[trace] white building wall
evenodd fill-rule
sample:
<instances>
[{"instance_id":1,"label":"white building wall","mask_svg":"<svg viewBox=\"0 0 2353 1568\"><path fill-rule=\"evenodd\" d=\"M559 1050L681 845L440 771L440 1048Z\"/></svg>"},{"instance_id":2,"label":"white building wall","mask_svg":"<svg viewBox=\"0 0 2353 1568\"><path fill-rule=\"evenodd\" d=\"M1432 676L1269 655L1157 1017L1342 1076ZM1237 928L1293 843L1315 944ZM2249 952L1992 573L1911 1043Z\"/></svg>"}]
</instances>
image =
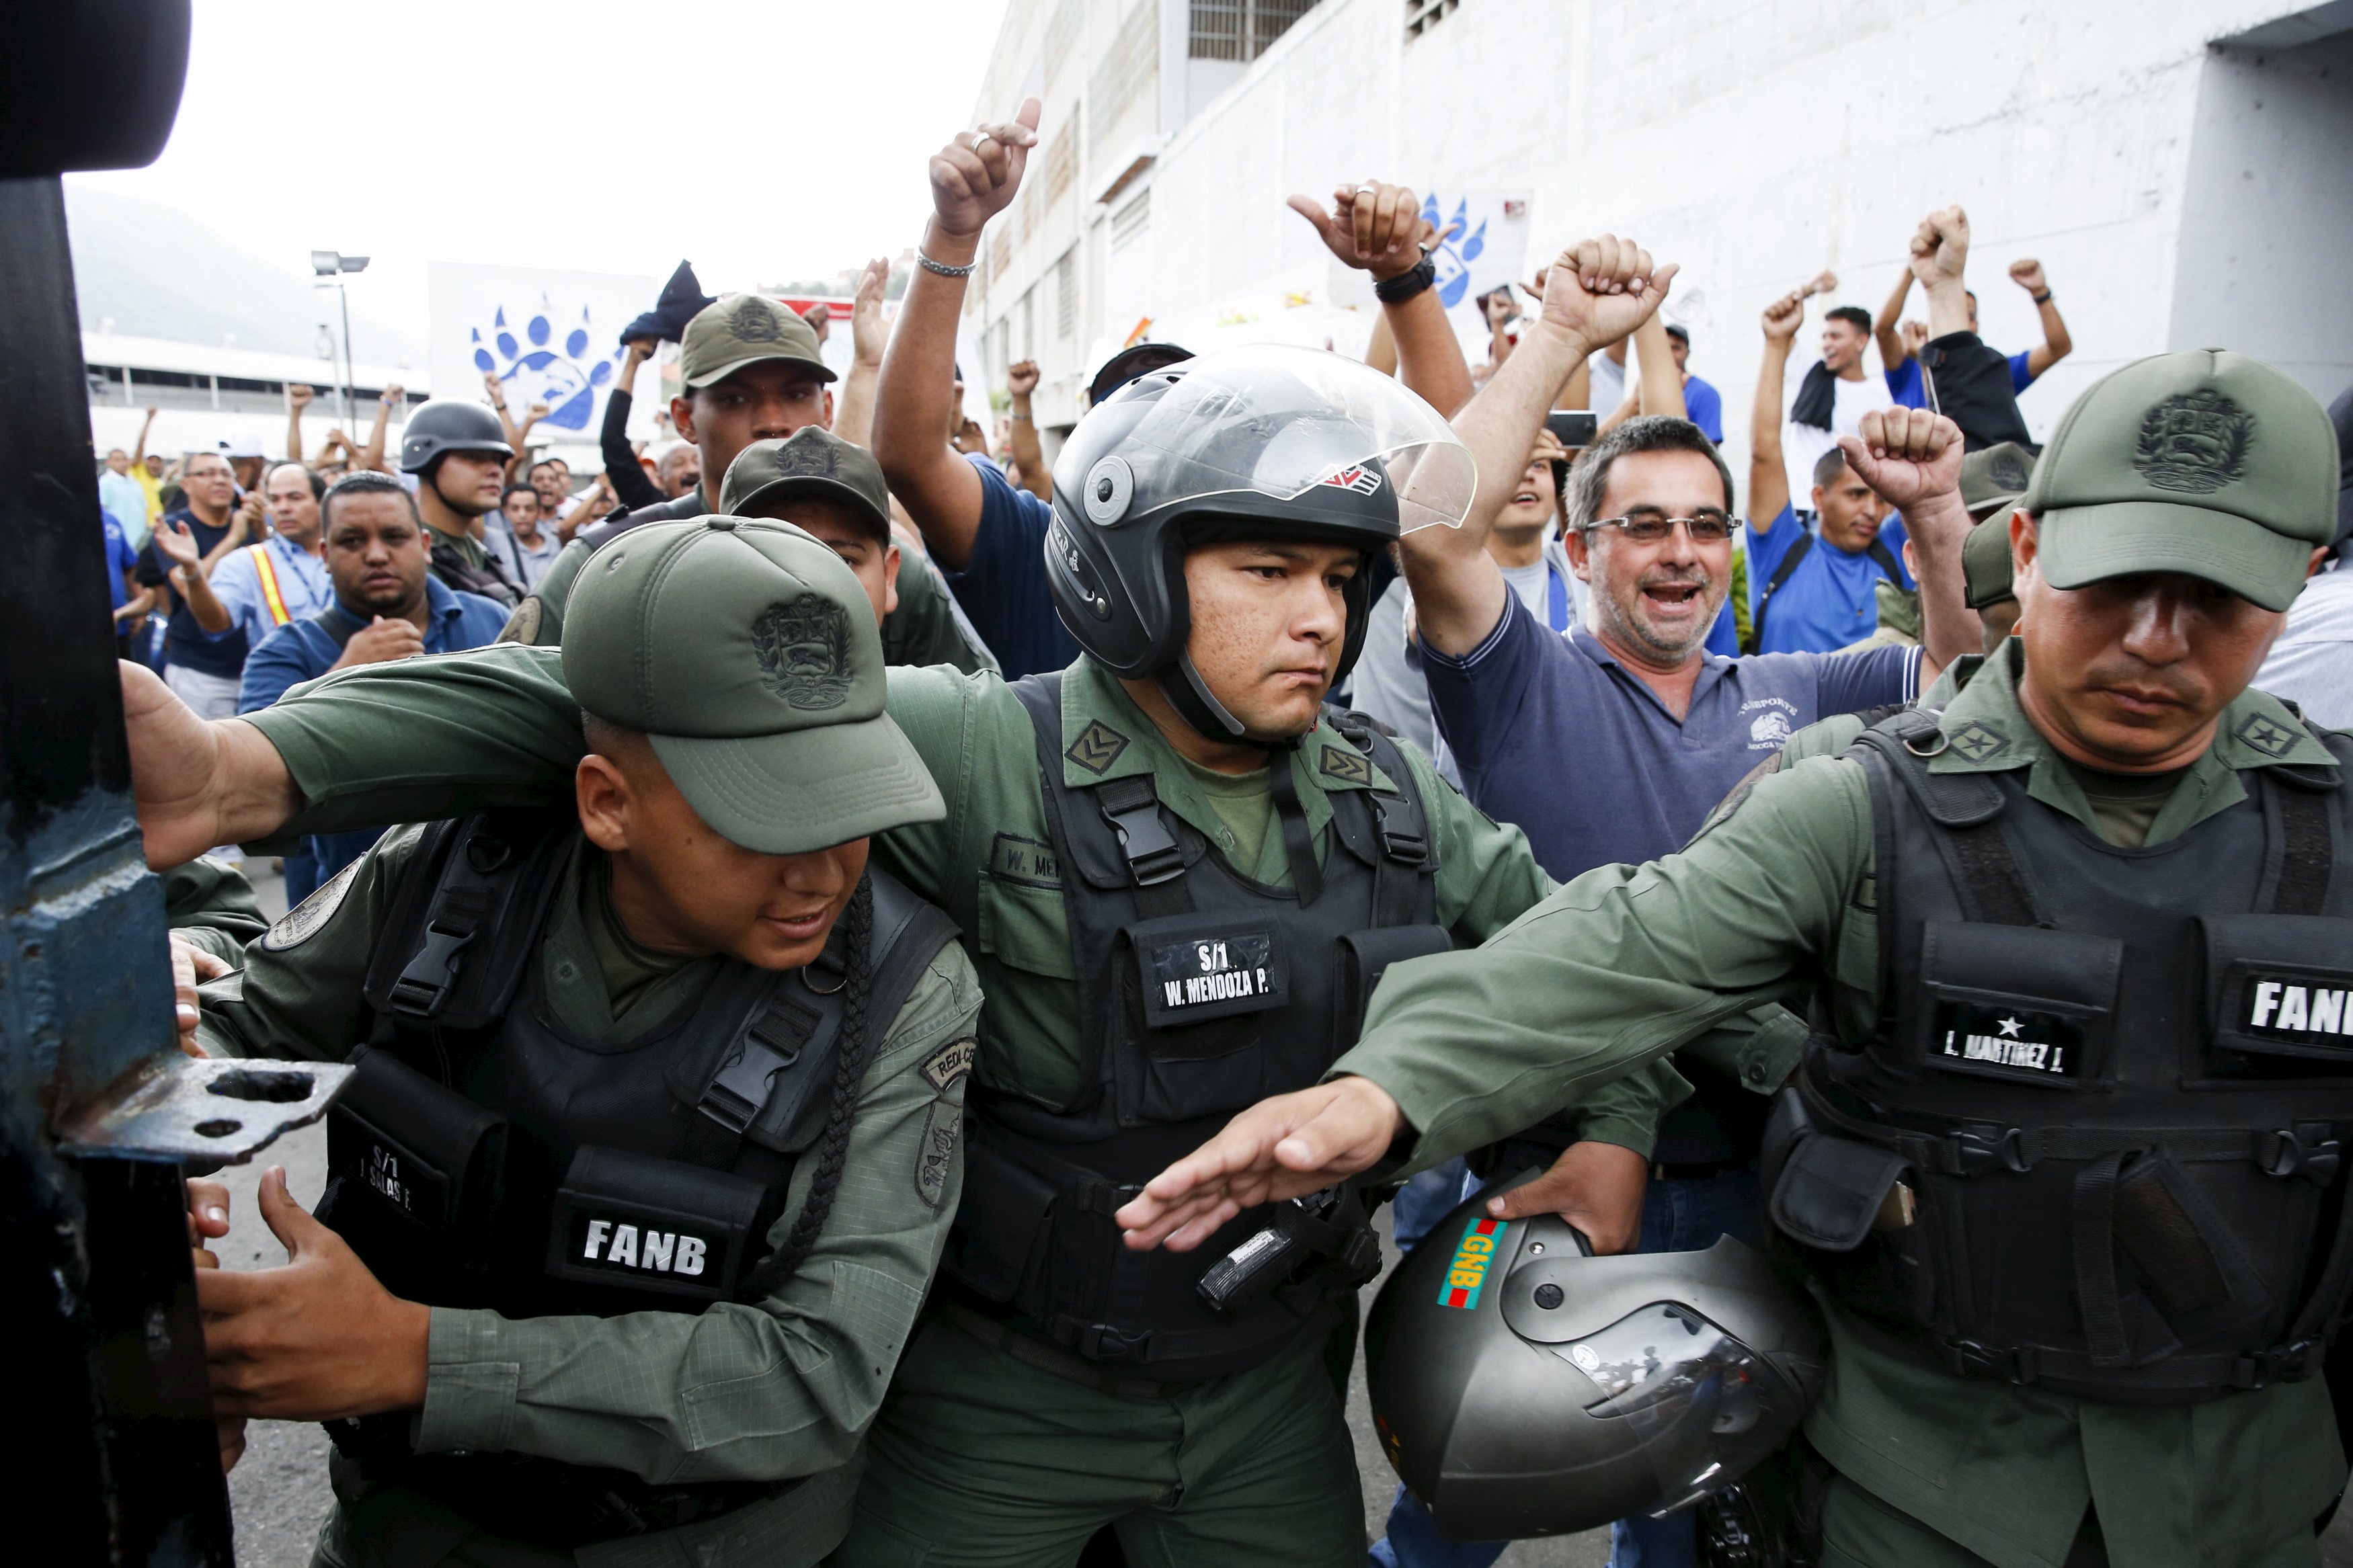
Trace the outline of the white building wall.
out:
<instances>
[{"instance_id":1,"label":"white building wall","mask_svg":"<svg viewBox=\"0 0 2353 1568\"><path fill-rule=\"evenodd\" d=\"M2189 340L2244 342L2321 383L2353 379L2340 279L2352 211L2345 69L2324 75L2307 52L2265 78L2298 103L2292 114L2252 110L2246 61L2207 46L2298 14L2324 31L2346 7L2264 0L1694 0L1671 9L1606 0L1471 0L1409 43L1398 0L1324 0L1234 83L1173 127L1155 163L1117 205L1150 191L1149 237L1101 259L1077 338L1116 342L1143 314L1165 321L1303 289L1323 304L1372 306L1361 277L1336 267L1283 198L1373 176L1449 189L1532 189L1530 260L1599 229L1631 236L1684 269L1676 291L1697 296L1693 367L1724 391L1734 472L1742 475L1763 305L1827 266L1841 275L1833 301L1877 309L1898 273L1910 231L1930 207L1960 201L1975 227L1971 270L1989 342L2014 351L2040 340L2031 302L2003 274L2016 256L2041 258L2073 333L2076 353L2021 400L2039 436L2087 383L2121 363ZM2290 202L2308 215L2258 254L2242 237ZM1166 0L1163 35L1182 45L1181 0ZM1019 287L981 306L1001 315Z\"/></svg>"}]
</instances>

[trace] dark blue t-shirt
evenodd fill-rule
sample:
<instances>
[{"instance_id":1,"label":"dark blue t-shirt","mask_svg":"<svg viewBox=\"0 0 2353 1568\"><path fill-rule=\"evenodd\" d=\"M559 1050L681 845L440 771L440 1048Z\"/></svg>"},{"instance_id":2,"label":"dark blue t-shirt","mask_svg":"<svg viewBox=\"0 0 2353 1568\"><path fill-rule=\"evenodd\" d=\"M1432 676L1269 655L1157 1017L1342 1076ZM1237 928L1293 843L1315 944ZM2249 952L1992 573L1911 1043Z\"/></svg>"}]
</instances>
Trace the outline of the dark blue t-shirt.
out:
<instances>
[{"instance_id":1,"label":"dark blue t-shirt","mask_svg":"<svg viewBox=\"0 0 2353 1568\"><path fill-rule=\"evenodd\" d=\"M1720 444L1723 439L1721 394L1713 385L1696 375L1687 377L1683 387L1688 416L1710 440Z\"/></svg>"},{"instance_id":2,"label":"dark blue t-shirt","mask_svg":"<svg viewBox=\"0 0 2353 1568\"><path fill-rule=\"evenodd\" d=\"M238 678L248 651L248 641L240 628L216 640L203 629L185 599L171 586L168 576L172 563L159 552L153 537L142 549L136 576L140 584L161 588L160 598L169 609L165 640L166 663L231 680ZM165 513L157 525L158 530L174 521L188 525L200 556L208 554L228 533L228 526L214 527L202 522L185 506Z\"/></svg>"},{"instance_id":3,"label":"dark blue t-shirt","mask_svg":"<svg viewBox=\"0 0 2353 1568\"><path fill-rule=\"evenodd\" d=\"M967 455L983 488L981 515L965 568L944 573L959 604L1010 681L1029 674L1064 669L1081 651L1056 613L1044 568L1044 540L1053 514L1050 504L1009 483L996 465L980 457Z\"/></svg>"},{"instance_id":4,"label":"dark blue t-shirt","mask_svg":"<svg viewBox=\"0 0 2353 1568\"><path fill-rule=\"evenodd\" d=\"M1498 821L1521 826L1546 873L1565 881L1599 865L1644 862L1681 849L1731 786L1797 731L1826 716L1908 700L1915 694L1920 649L1885 647L1849 655L1792 654L1705 659L1681 721L1582 625L1563 637L1546 630L1512 595L1504 619L1477 650L1459 660L1421 647L1437 727L1456 759L1469 799Z\"/></svg>"},{"instance_id":5,"label":"dark blue t-shirt","mask_svg":"<svg viewBox=\"0 0 2353 1568\"><path fill-rule=\"evenodd\" d=\"M1759 653L1833 652L1872 635L1877 625L1876 584L1885 574L1869 552L1850 554L1816 538L1787 580L1773 593ZM1751 529L1748 542L1748 587L1753 625L1757 608L1784 557L1809 531L1787 504L1762 534ZM1899 516L1882 524L1879 539L1895 563L1895 582L1907 589L1915 586L1902 566L1901 551L1905 535Z\"/></svg>"},{"instance_id":6,"label":"dark blue t-shirt","mask_svg":"<svg viewBox=\"0 0 2353 1568\"><path fill-rule=\"evenodd\" d=\"M130 595L125 584L125 574L135 570L139 553L132 548L114 515L102 511L108 576L112 609L120 610L127 603Z\"/></svg>"}]
</instances>

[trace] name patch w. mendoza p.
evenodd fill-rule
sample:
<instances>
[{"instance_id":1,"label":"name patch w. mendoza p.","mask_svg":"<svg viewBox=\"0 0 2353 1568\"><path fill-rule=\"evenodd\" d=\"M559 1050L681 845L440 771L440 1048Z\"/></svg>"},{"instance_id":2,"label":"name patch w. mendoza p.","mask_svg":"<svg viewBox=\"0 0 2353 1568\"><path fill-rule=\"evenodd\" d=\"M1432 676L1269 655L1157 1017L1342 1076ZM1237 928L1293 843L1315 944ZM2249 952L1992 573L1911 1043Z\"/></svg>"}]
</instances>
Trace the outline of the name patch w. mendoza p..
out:
<instances>
[{"instance_id":1,"label":"name patch w. mendoza p.","mask_svg":"<svg viewBox=\"0 0 2353 1568\"><path fill-rule=\"evenodd\" d=\"M1511 1222L1480 1215L1472 1219L1460 1239L1440 1289L1437 1304L1465 1310L1475 1310Z\"/></svg>"},{"instance_id":2,"label":"name patch w. mendoza p.","mask_svg":"<svg viewBox=\"0 0 2353 1568\"><path fill-rule=\"evenodd\" d=\"M1132 927L1140 971L1139 978L1146 1022L1152 1027L1162 1028L1279 1007L1288 1000L1287 964L1271 922L1224 921L1212 925L1198 916L1186 915Z\"/></svg>"}]
</instances>

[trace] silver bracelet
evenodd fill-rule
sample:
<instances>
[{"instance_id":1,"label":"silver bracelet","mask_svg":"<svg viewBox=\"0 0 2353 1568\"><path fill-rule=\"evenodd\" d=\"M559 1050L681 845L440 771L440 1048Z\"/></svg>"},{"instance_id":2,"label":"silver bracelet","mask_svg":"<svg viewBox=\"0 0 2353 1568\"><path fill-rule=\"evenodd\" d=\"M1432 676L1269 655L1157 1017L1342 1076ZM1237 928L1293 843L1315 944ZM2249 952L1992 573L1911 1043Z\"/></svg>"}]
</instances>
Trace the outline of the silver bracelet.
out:
<instances>
[{"instance_id":1,"label":"silver bracelet","mask_svg":"<svg viewBox=\"0 0 2353 1568\"><path fill-rule=\"evenodd\" d=\"M921 266L927 270L944 277L960 279L970 276L976 268L976 263L964 266L953 266L937 261L918 249L916 253L916 258Z\"/></svg>"}]
</instances>

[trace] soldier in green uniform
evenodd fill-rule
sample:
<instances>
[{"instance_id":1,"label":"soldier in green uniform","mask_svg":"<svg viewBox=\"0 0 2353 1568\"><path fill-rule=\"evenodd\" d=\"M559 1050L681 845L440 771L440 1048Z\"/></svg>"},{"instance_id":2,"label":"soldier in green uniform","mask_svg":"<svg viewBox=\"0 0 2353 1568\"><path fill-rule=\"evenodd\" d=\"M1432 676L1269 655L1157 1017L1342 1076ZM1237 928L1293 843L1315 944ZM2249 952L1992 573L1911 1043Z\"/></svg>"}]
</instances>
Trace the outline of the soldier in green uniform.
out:
<instances>
[{"instance_id":1,"label":"soldier in green uniform","mask_svg":"<svg viewBox=\"0 0 2353 1568\"><path fill-rule=\"evenodd\" d=\"M2316 402L2281 373L2236 354L2204 350L2137 362L2088 389L2063 419L2010 523L2020 626L1947 702L1810 740L1807 757L1743 788L1680 855L1580 876L1480 951L1418 960L1382 986L1363 1038L1318 1088L1254 1107L1121 1213L1134 1246L1194 1246L1228 1214L1386 1164L1425 1167L1564 1103L1760 1000L1813 999L1820 1033L1788 1057L1767 1157L1772 1225L1806 1266L1835 1343L1831 1382L1806 1432L1833 1472L1820 1517L1825 1565L2314 1564L2316 1523L2347 1478L2319 1362L2353 1279L2353 1218L2340 1143L2352 1121L2353 737L2313 729L2248 683L2331 532L2335 436Z\"/></svg>"},{"instance_id":2,"label":"soldier in green uniform","mask_svg":"<svg viewBox=\"0 0 2353 1568\"><path fill-rule=\"evenodd\" d=\"M870 835L941 818L939 793L883 709L885 677L871 601L832 550L794 527L715 517L637 531L580 589L559 661L589 737L565 798L397 830L243 950L238 971L204 984L196 1040L206 1054L353 1059L358 1070L329 1120L330 1184L315 1218L265 1175L261 1214L291 1255L284 1268L203 1275L207 1348L220 1415L327 1421L337 1502L317 1548L322 1564L816 1563L849 1528L866 1435L914 1323L960 1194L959 1125L980 992L946 918L867 862ZM226 1231L224 1189L195 1194L207 1236Z\"/></svg>"},{"instance_id":3,"label":"soldier in green uniform","mask_svg":"<svg viewBox=\"0 0 2353 1568\"><path fill-rule=\"evenodd\" d=\"M1334 355L1277 349L1200 359L1145 378L1090 413L1063 451L1049 560L1060 615L1089 651L1063 673L1012 685L938 668L892 670L888 710L940 784L947 816L878 837L876 862L951 913L969 940L986 987L963 1205L937 1289L869 1443L870 1467L840 1563L1067 1563L1108 1522L1136 1563L1356 1565L1365 1552L1361 1495L1327 1354L1376 1259L1356 1192L1235 1215L1203 1259L1128 1253L1109 1216L1155 1170L1271 1089L1311 1083L1354 1038L1363 998L1388 963L1493 934L1551 890L1517 829L1498 828L1437 780L1425 758L1322 706L1364 636L1363 563L1407 523L1461 517L1472 480L1451 430L1393 381ZM132 702L135 774L153 858L280 826L433 816L545 797L572 776L584 744L565 667L542 649L507 647L338 674L249 719L205 727L177 709ZM1683 1088L1662 1063L1589 1104L1587 1139L1645 1139L1658 1106ZM1560 281L1597 313L1655 308L1627 246L1617 271ZM1213 1304L1199 1290L1212 1262L1239 1249L1282 1262Z\"/></svg>"},{"instance_id":4,"label":"soldier in green uniform","mask_svg":"<svg viewBox=\"0 0 2353 1568\"><path fill-rule=\"evenodd\" d=\"M723 500L715 510L708 497L712 477L728 475L740 455L754 445L772 445L807 429L825 434L834 416L833 372L823 363L814 330L789 308L754 293L723 296L693 316L681 344L681 395L672 400L671 417L683 437L697 446L704 481L682 497L603 520L580 530L519 606L501 639L545 647L560 645L565 611L579 574L591 553L638 525L733 511ZM886 660L892 664L949 663L970 673L995 667L994 660L958 620L944 587L925 563L901 576L882 633Z\"/></svg>"}]
</instances>

